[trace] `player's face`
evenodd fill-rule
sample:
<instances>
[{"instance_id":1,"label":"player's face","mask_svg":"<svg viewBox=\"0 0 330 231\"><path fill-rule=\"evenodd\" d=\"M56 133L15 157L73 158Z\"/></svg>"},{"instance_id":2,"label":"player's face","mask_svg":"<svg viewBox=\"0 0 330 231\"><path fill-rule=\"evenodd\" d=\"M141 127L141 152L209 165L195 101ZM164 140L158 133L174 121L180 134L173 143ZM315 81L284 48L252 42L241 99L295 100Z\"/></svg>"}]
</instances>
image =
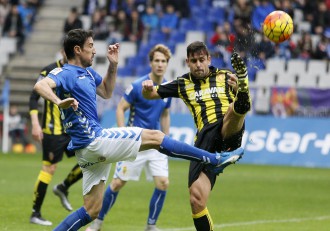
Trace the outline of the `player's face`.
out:
<instances>
[{"instance_id":1,"label":"player's face","mask_svg":"<svg viewBox=\"0 0 330 231\"><path fill-rule=\"evenodd\" d=\"M208 75L209 71L209 67L211 59L209 55L208 55L204 52L195 52L197 53L190 54L186 60L186 62L189 68L192 75L196 78L204 78Z\"/></svg>"},{"instance_id":2,"label":"player's face","mask_svg":"<svg viewBox=\"0 0 330 231\"><path fill-rule=\"evenodd\" d=\"M88 67L92 65L94 56L96 53L96 51L94 47L93 39L94 38L90 37L85 41L83 48L81 50L81 54L80 59L81 57L81 63L83 67Z\"/></svg>"},{"instance_id":3,"label":"player's face","mask_svg":"<svg viewBox=\"0 0 330 231\"><path fill-rule=\"evenodd\" d=\"M152 74L155 76L159 77L163 77L166 71L168 64L167 60L164 54L160 52L156 51L154 54L153 59L150 63L151 69Z\"/></svg>"}]
</instances>

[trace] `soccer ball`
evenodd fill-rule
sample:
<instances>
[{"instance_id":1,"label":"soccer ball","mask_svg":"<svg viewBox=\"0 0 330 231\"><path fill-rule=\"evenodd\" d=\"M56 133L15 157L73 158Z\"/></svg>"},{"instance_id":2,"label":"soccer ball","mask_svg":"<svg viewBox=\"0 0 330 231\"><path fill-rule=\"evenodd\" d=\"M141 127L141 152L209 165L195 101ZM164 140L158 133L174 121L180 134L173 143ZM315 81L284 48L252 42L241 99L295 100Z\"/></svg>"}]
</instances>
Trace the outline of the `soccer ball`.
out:
<instances>
[{"instance_id":1,"label":"soccer ball","mask_svg":"<svg viewBox=\"0 0 330 231\"><path fill-rule=\"evenodd\" d=\"M280 43L288 39L289 39L293 32L293 28L294 28L292 19L286 12L282 11L274 11L269 14L266 17L263 24L263 32L266 37L272 41L276 43Z\"/></svg>"}]
</instances>

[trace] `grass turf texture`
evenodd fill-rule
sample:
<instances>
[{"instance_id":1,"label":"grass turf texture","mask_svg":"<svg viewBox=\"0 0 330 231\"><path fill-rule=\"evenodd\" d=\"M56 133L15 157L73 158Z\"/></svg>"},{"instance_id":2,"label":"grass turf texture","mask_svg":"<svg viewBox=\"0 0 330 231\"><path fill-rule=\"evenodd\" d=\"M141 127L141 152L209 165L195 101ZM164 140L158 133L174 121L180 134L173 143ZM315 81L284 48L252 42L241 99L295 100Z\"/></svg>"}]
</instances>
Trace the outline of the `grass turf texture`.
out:
<instances>
[{"instance_id":1,"label":"grass turf texture","mask_svg":"<svg viewBox=\"0 0 330 231\"><path fill-rule=\"evenodd\" d=\"M208 208L212 215L216 230L235 231L316 231L328 231L330 226L330 195L330 169L317 169L275 166L262 166L238 164L228 167L218 180L208 202ZM67 159L60 163L56 173L49 187L42 210L42 215L53 222L54 226L48 227L29 224L29 217L31 213L33 187L41 166L41 154L32 155L22 154L8 154L4 155L0 153L0 230L31 231L46 231L51 230L65 217L69 214L61 205L59 200L52 192L52 187L63 179L75 163L75 158ZM153 182L146 182L143 175L140 182L129 182L119 195L116 203L106 218L103 230L130 231L143 230L146 222L150 197L153 191ZM170 160L170 185L164 207L157 224L162 230L185 231L194 230L190 211L187 182L188 161ZM75 210L82 205L81 186L81 180L70 189L69 199ZM110 176L112 178L114 164Z\"/></svg>"}]
</instances>

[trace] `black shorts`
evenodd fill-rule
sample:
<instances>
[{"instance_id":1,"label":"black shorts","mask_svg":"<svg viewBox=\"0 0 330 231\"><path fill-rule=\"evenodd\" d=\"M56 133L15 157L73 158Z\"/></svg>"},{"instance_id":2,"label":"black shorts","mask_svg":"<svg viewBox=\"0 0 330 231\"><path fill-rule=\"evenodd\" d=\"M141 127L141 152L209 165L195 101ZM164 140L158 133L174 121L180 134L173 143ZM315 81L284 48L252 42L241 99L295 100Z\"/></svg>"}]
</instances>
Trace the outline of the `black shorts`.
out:
<instances>
[{"instance_id":1,"label":"black shorts","mask_svg":"<svg viewBox=\"0 0 330 231\"><path fill-rule=\"evenodd\" d=\"M71 140L69 135L65 134L59 135L49 135L44 133L43 135L44 135L42 143L43 153L43 160L44 164L54 164L59 162L62 160L64 151L66 153L67 157L71 157L75 155L74 151L70 151L66 149L70 141Z\"/></svg>"},{"instance_id":2,"label":"black shorts","mask_svg":"<svg viewBox=\"0 0 330 231\"><path fill-rule=\"evenodd\" d=\"M223 118L217 122L210 124L206 126L197 134L197 138L195 142L195 147L208 151L212 153L224 151L235 150L241 146L242 138L244 131L244 124L243 126L240 132L239 132L233 136L226 140L222 140L221 131L223 123ZM201 171L205 173L209 179L211 183L211 187L212 189L216 181L216 177L217 175L209 171L205 168L205 164L201 163L202 162L190 161L189 176L188 186L191 187L192 183L196 181L200 175Z\"/></svg>"}]
</instances>

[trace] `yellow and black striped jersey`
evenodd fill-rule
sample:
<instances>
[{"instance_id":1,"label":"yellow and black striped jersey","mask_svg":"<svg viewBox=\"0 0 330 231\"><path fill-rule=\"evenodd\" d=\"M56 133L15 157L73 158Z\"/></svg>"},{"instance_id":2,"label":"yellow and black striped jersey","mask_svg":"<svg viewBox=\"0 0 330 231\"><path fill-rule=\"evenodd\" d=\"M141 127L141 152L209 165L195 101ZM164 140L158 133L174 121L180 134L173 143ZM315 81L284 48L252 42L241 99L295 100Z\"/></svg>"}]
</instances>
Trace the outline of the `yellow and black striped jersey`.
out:
<instances>
[{"instance_id":1,"label":"yellow and black striped jersey","mask_svg":"<svg viewBox=\"0 0 330 231\"><path fill-rule=\"evenodd\" d=\"M63 134L64 130L63 131L62 123L60 117L60 112L58 106L49 101L45 100L44 107L42 123L42 128L44 133L47 134L59 135ZM37 92L33 90L30 96L29 106L30 108L30 113L37 113L38 111L38 101L40 97L40 96ZM47 76L49 72L55 68L63 66L60 61L60 60L55 61L57 62L52 63L45 67L44 67L40 73L37 81L41 80Z\"/></svg>"},{"instance_id":2,"label":"yellow and black striped jersey","mask_svg":"<svg viewBox=\"0 0 330 231\"><path fill-rule=\"evenodd\" d=\"M228 77L226 73L232 73L228 70L215 68L211 66L210 69L210 73L203 79L197 79L192 77L190 73L185 74L177 79L160 85L156 88L159 95L163 98L172 97L181 98L189 109L194 119L195 125L199 132L205 126L209 124L214 123L223 118L229 107L230 103L232 103L235 97L235 93L227 82Z\"/></svg>"}]
</instances>

